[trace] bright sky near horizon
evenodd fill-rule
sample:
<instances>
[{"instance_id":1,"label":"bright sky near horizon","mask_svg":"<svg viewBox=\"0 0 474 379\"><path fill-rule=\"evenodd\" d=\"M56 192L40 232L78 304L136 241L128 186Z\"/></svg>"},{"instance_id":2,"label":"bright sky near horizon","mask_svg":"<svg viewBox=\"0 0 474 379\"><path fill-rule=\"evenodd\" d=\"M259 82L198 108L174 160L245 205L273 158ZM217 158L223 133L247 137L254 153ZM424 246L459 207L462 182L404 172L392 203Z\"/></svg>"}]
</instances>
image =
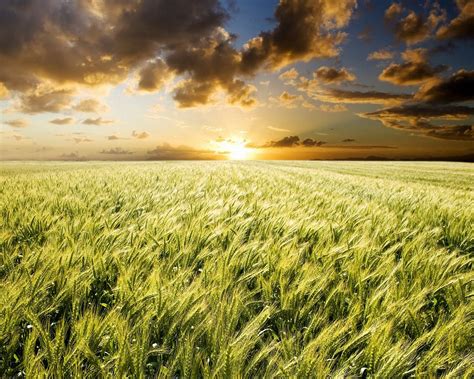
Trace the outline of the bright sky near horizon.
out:
<instances>
[{"instance_id":1,"label":"bright sky near horizon","mask_svg":"<svg viewBox=\"0 0 474 379\"><path fill-rule=\"evenodd\" d=\"M169 159L325 159L375 156L392 158L460 156L474 153L474 0L417 1L323 0L3 0L0 4L0 159L128 160Z\"/></svg>"}]
</instances>

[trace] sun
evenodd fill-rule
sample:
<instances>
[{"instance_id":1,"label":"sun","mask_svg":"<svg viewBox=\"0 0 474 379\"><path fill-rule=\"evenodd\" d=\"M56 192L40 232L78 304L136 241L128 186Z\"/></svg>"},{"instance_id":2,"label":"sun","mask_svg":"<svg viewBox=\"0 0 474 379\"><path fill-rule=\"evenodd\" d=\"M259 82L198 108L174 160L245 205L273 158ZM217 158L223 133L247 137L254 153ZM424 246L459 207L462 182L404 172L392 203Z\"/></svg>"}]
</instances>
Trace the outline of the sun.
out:
<instances>
[{"instance_id":1,"label":"sun","mask_svg":"<svg viewBox=\"0 0 474 379\"><path fill-rule=\"evenodd\" d=\"M230 160L247 160L252 158L253 149L246 147L247 144L245 140L226 139L215 143L218 152L226 156Z\"/></svg>"},{"instance_id":2,"label":"sun","mask_svg":"<svg viewBox=\"0 0 474 379\"><path fill-rule=\"evenodd\" d=\"M249 159L250 155L250 149L247 148L243 145L234 145L229 151L229 152L228 156L230 160L244 160Z\"/></svg>"}]
</instances>

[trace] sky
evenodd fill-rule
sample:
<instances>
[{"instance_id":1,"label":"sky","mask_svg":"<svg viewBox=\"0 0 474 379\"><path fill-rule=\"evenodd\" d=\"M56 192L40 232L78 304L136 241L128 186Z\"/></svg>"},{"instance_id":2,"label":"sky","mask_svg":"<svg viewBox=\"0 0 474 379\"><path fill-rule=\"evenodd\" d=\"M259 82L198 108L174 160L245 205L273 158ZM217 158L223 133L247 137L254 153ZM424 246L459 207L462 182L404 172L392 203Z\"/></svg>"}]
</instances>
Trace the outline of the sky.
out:
<instances>
[{"instance_id":1,"label":"sky","mask_svg":"<svg viewBox=\"0 0 474 379\"><path fill-rule=\"evenodd\" d=\"M0 5L0 160L134 160L193 159L341 159L375 157L394 159L425 159L464 156L474 153L474 0L419 1L343 0L1 0Z\"/></svg>"}]
</instances>

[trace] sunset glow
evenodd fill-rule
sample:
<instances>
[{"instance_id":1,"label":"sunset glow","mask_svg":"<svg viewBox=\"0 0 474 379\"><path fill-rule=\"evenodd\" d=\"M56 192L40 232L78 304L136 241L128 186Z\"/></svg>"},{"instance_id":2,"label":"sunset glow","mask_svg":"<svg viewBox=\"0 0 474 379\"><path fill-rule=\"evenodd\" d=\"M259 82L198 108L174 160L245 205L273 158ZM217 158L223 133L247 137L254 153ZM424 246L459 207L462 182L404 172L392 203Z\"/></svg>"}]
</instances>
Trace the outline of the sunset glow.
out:
<instances>
[{"instance_id":1,"label":"sunset glow","mask_svg":"<svg viewBox=\"0 0 474 379\"><path fill-rule=\"evenodd\" d=\"M474 152L473 120L474 82L472 21L474 17L473 2L464 0L402 2L365 0L234 0L145 0L123 1L35 0L0 1L0 160L153 160L343 159L438 159L445 158L464 159Z\"/></svg>"},{"instance_id":2,"label":"sunset glow","mask_svg":"<svg viewBox=\"0 0 474 379\"><path fill-rule=\"evenodd\" d=\"M253 149L247 147L247 142L244 140L239 140L228 139L224 140L214 141L213 140L212 145L217 155L218 154L223 154L227 159L232 160L247 160L252 159L254 153Z\"/></svg>"}]
</instances>

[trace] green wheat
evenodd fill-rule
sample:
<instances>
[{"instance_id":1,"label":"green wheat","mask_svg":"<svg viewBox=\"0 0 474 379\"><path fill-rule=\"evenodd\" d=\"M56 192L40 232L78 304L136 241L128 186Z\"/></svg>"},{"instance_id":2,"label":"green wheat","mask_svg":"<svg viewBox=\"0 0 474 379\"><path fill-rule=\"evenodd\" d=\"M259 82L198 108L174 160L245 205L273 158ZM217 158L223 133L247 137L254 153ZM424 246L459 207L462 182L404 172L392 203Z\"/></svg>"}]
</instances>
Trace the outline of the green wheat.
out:
<instances>
[{"instance_id":1,"label":"green wheat","mask_svg":"<svg viewBox=\"0 0 474 379\"><path fill-rule=\"evenodd\" d=\"M428 377L473 377L474 311L473 303L474 215L474 167L469 164L428 163L284 162L164 162L152 163L4 163L0 169L0 377L23 376L31 377L190 378L271 377L284 378L369 377L373 378Z\"/></svg>"}]
</instances>

